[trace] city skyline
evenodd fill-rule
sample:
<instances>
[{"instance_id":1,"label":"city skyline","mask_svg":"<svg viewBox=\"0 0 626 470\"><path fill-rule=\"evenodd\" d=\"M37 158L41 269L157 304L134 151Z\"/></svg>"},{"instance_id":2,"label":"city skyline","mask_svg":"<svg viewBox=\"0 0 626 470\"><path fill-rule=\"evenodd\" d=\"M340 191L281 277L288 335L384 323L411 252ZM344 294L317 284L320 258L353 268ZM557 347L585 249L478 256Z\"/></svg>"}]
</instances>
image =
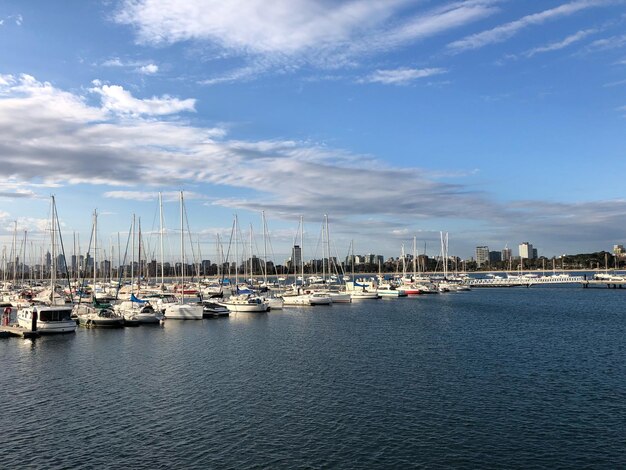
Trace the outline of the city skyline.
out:
<instances>
[{"instance_id":1,"label":"city skyline","mask_svg":"<svg viewBox=\"0 0 626 470\"><path fill-rule=\"evenodd\" d=\"M20 236L25 229L33 240L44 240L50 194L55 194L64 237L78 233L84 245L89 236L93 209L100 211L99 234L105 244L126 233L133 213L143 217L147 233L158 230L158 192L164 193L167 228L178 227L178 191L184 189L191 239L209 253L217 234L228 237L235 212L245 233L252 222L256 236L262 235L261 211L265 211L275 252L290 254L302 215L307 226L303 258L322 257L317 236L325 214L329 214L331 238L341 259L353 241L355 253L373 251L396 258L417 236L419 253L438 254L440 230L450 234L450 253L468 259L478 245L501 248L530 240L543 256L606 250L626 240L626 201L620 193L626 117L626 5L621 1L545 1L540 4L491 0L449 1L276 1L267 5L255 0L229 2L190 0L178 5L164 0L113 1L23 2L9 0L0 5L0 38L4 51L0 79L0 142L0 245L10 246L16 219Z\"/></svg>"}]
</instances>

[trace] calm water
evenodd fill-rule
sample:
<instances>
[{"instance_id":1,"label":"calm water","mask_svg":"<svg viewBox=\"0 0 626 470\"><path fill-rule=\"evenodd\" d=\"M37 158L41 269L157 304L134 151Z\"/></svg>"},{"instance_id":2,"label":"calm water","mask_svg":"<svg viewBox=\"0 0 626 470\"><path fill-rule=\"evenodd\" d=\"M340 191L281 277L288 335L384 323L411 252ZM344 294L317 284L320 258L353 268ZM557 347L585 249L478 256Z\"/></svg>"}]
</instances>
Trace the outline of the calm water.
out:
<instances>
[{"instance_id":1,"label":"calm water","mask_svg":"<svg viewBox=\"0 0 626 470\"><path fill-rule=\"evenodd\" d=\"M164 327L143 327L116 331L78 330L75 335L28 340L0 339L1 468L404 468L408 467L505 468L625 468L626 456L626 290L541 287L528 289L475 290L471 292L278 311L258 316L242 314L225 319L196 322L167 322Z\"/></svg>"}]
</instances>

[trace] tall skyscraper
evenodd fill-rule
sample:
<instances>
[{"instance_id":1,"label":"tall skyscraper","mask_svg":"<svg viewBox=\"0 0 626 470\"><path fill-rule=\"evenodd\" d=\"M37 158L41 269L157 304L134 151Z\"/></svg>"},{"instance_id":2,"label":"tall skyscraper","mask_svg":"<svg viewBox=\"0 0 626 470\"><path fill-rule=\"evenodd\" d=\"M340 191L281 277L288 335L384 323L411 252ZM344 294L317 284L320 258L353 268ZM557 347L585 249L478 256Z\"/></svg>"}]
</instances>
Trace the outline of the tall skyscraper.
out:
<instances>
[{"instance_id":1,"label":"tall skyscraper","mask_svg":"<svg viewBox=\"0 0 626 470\"><path fill-rule=\"evenodd\" d=\"M481 266L489 263L489 250L488 246L480 246L476 247L476 261L478 266Z\"/></svg>"},{"instance_id":2,"label":"tall skyscraper","mask_svg":"<svg viewBox=\"0 0 626 470\"><path fill-rule=\"evenodd\" d=\"M521 259L533 259L533 245L528 242L524 242L519 245L519 255Z\"/></svg>"},{"instance_id":3,"label":"tall skyscraper","mask_svg":"<svg viewBox=\"0 0 626 470\"><path fill-rule=\"evenodd\" d=\"M301 247L298 245L294 245L292 249L291 262L291 267L295 266L297 269L301 266L302 262L302 256Z\"/></svg>"}]
</instances>

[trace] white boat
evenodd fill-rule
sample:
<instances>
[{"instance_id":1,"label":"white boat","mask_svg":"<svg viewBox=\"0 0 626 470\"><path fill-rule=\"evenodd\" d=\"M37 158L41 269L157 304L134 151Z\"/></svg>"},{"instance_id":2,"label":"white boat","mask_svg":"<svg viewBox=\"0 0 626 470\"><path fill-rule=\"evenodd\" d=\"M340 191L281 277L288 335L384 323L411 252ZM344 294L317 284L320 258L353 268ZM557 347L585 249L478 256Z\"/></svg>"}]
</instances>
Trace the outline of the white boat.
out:
<instances>
[{"instance_id":1,"label":"white boat","mask_svg":"<svg viewBox=\"0 0 626 470\"><path fill-rule=\"evenodd\" d=\"M332 298L328 293L322 292L312 292L306 291L303 293L300 288L296 291L282 294L282 298L285 306L304 306L327 305L332 305Z\"/></svg>"},{"instance_id":2,"label":"white boat","mask_svg":"<svg viewBox=\"0 0 626 470\"><path fill-rule=\"evenodd\" d=\"M389 298L408 296L406 292L389 283L383 283L378 285L377 294L382 297Z\"/></svg>"},{"instance_id":3,"label":"white boat","mask_svg":"<svg viewBox=\"0 0 626 470\"><path fill-rule=\"evenodd\" d=\"M30 330L32 330L34 325L36 331L41 334L70 333L75 332L77 327L76 321L71 318L72 310L72 306L55 306L33 305L34 306L24 308L18 311L18 323L20 327Z\"/></svg>"},{"instance_id":4,"label":"white boat","mask_svg":"<svg viewBox=\"0 0 626 470\"><path fill-rule=\"evenodd\" d=\"M264 300L268 302L269 308L271 310L278 310L283 309L284 304L284 300L282 298L276 297L264 297Z\"/></svg>"},{"instance_id":5,"label":"white boat","mask_svg":"<svg viewBox=\"0 0 626 470\"><path fill-rule=\"evenodd\" d=\"M188 320L203 320L203 306L196 304L187 304L179 303L177 304L173 304L166 306L164 313L164 317L169 320L169 319Z\"/></svg>"},{"instance_id":6,"label":"white boat","mask_svg":"<svg viewBox=\"0 0 626 470\"><path fill-rule=\"evenodd\" d=\"M230 312L246 312L257 313L266 312L269 308L269 303L259 297L248 294L234 295L219 304L226 306Z\"/></svg>"},{"instance_id":7,"label":"white boat","mask_svg":"<svg viewBox=\"0 0 626 470\"><path fill-rule=\"evenodd\" d=\"M139 324L159 324L163 317L162 313L160 311L156 311L152 305L148 301L140 302L130 300L124 301L114 307L117 312L123 316L126 322L136 322Z\"/></svg>"},{"instance_id":8,"label":"white boat","mask_svg":"<svg viewBox=\"0 0 626 470\"><path fill-rule=\"evenodd\" d=\"M179 303L175 304L166 305L163 316L167 319L188 320L203 320L203 305L196 303L185 303L185 295L187 291L185 289L185 268L181 269L180 284L180 294ZM185 257L184 222L184 216L185 212L184 207L183 193L181 190L180 195L180 238L181 260L181 267L186 265Z\"/></svg>"},{"instance_id":9,"label":"white boat","mask_svg":"<svg viewBox=\"0 0 626 470\"><path fill-rule=\"evenodd\" d=\"M206 318L220 317L229 315L229 310L224 306L214 301L208 300L203 300L201 303L203 307L203 317Z\"/></svg>"},{"instance_id":10,"label":"white boat","mask_svg":"<svg viewBox=\"0 0 626 470\"><path fill-rule=\"evenodd\" d=\"M82 303L75 305L73 311L81 326L101 328L123 328L125 323L124 317L107 304L102 305Z\"/></svg>"},{"instance_id":11,"label":"white boat","mask_svg":"<svg viewBox=\"0 0 626 470\"><path fill-rule=\"evenodd\" d=\"M350 293L352 300L368 300L379 299L380 297L377 291L353 291Z\"/></svg>"}]
</instances>

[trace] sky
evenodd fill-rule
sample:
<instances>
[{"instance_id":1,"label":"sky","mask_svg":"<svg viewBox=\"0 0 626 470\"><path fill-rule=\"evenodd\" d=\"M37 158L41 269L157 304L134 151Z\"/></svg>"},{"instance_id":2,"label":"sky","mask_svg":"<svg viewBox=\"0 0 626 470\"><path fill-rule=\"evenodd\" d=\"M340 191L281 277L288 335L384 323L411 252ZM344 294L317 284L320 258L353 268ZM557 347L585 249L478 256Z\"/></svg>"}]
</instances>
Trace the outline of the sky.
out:
<instances>
[{"instance_id":1,"label":"sky","mask_svg":"<svg viewBox=\"0 0 626 470\"><path fill-rule=\"evenodd\" d=\"M626 241L626 199L623 192L626 157L626 2L619 0L528 1L504 0L429 1L425 0L147 0L3 0L0 9L0 243L10 248L15 227L34 258L49 235L50 196L54 194L65 243L72 245L75 233L83 252L89 240L94 209L98 211L98 245L122 252L133 214L140 218L151 254L156 250L155 234L159 231L158 192L162 193L168 252L173 257L179 230L179 191L184 191L187 236L205 260L216 258L216 234L228 243L236 214L241 234L236 240L249 240L252 226L253 252L264 250L261 212L265 214L271 256L282 262L298 234L300 216L304 221L304 259L323 256L321 232L324 215L328 215L332 254L345 258L353 240L354 252L396 256L412 250L414 236L420 253L438 255L440 231L449 233L449 253L469 259L478 245L497 250L529 240L545 256L607 250Z\"/></svg>"}]
</instances>

